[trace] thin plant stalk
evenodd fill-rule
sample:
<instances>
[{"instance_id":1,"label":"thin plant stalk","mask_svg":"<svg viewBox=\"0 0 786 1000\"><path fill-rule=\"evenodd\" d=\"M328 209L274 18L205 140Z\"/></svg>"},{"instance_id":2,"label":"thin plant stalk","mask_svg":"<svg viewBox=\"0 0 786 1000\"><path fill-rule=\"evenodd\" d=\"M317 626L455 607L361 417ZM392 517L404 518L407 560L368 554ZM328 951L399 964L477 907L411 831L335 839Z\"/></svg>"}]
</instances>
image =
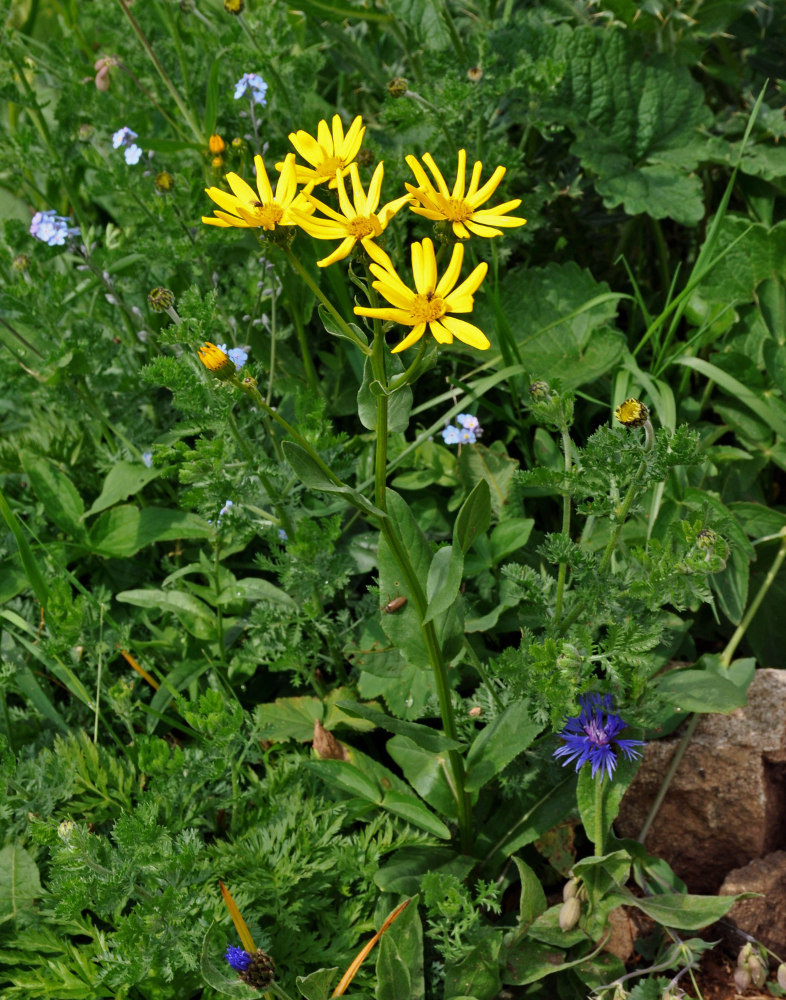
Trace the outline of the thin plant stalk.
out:
<instances>
[{"instance_id":1,"label":"thin plant stalk","mask_svg":"<svg viewBox=\"0 0 786 1000\"><path fill-rule=\"evenodd\" d=\"M594 795L595 799L593 839L594 851L595 857L602 857L605 853L605 843L606 833L604 821L603 796L604 777L601 773L600 777L595 783Z\"/></svg>"},{"instance_id":2,"label":"thin plant stalk","mask_svg":"<svg viewBox=\"0 0 786 1000\"><path fill-rule=\"evenodd\" d=\"M558 622L562 614L564 592L567 573L567 563L563 562L559 564L554 614L555 622ZM564 467L566 475L570 472L572 461L572 444L568 428L564 421L560 429L562 437L563 447ZM563 538L568 539L570 535L571 511L571 500L567 491L563 498L563 511L562 532Z\"/></svg>"}]
</instances>

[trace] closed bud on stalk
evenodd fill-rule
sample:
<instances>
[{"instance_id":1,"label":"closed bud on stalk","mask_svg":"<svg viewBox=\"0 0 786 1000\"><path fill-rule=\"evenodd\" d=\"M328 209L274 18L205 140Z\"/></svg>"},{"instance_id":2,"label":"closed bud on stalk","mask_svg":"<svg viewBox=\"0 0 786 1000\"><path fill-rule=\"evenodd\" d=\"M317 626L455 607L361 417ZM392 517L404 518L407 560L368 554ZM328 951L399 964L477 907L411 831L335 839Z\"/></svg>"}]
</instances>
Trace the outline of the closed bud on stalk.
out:
<instances>
[{"instance_id":1,"label":"closed bud on stalk","mask_svg":"<svg viewBox=\"0 0 786 1000\"><path fill-rule=\"evenodd\" d=\"M752 984L752 977L746 968L739 967L735 968L733 976L735 987L739 992L743 992Z\"/></svg>"},{"instance_id":2,"label":"closed bud on stalk","mask_svg":"<svg viewBox=\"0 0 786 1000\"><path fill-rule=\"evenodd\" d=\"M754 951L748 960L747 966L751 979L753 985L758 988L764 985L767 978L768 970L767 964L758 952Z\"/></svg>"},{"instance_id":3,"label":"closed bud on stalk","mask_svg":"<svg viewBox=\"0 0 786 1000\"><path fill-rule=\"evenodd\" d=\"M224 8L226 12L235 15L239 15L244 9L245 4L243 0L224 0Z\"/></svg>"},{"instance_id":4,"label":"closed bud on stalk","mask_svg":"<svg viewBox=\"0 0 786 1000\"><path fill-rule=\"evenodd\" d=\"M66 844L70 841L74 828L74 822L70 820L63 820L58 827L58 835Z\"/></svg>"},{"instance_id":5,"label":"closed bud on stalk","mask_svg":"<svg viewBox=\"0 0 786 1000\"><path fill-rule=\"evenodd\" d=\"M225 150L226 144L222 137L218 134L212 134L209 138L208 145L210 152L214 154L219 154Z\"/></svg>"},{"instance_id":6,"label":"closed bud on stalk","mask_svg":"<svg viewBox=\"0 0 786 1000\"><path fill-rule=\"evenodd\" d=\"M402 77L395 77L386 84L386 88L391 97L398 98L402 97L408 92L408 81Z\"/></svg>"},{"instance_id":7,"label":"closed bud on stalk","mask_svg":"<svg viewBox=\"0 0 786 1000\"><path fill-rule=\"evenodd\" d=\"M786 963L781 963L778 967L776 975L778 985L786 992Z\"/></svg>"},{"instance_id":8,"label":"closed bud on stalk","mask_svg":"<svg viewBox=\"0 0 786 1000\"><path fill-rule=\"evenodd\" d=\"M578 895L579 880L575 877L573 877L567 882L566 882L563 888L563 901L565 901Z\"/></svg>"},{"instance_id":9,"label":"closed bud on stalk","mask_svg":"<svg viewBox=\"0 0 786 1000\"><path fill-rule=\"evenodd\" d=\"M158 173L154 178L153 183L155 188L158 193L163 194L170 193L174 186L174 176L169 172L165 170Z\"/></svg>"},{"instance_id":10,"label":"closed bud on stalk","mask_svg":"<svg viewBox=\"0 0 786 1000\"><path fill-rule=\"evenodd\" d=\"M577 924L581 915L581 904L579 900L576 896L572 896L565 901L562 905L559 912L559 923L560 929L564 932L572 930Z\"/></svg>"},{"instance_id":11,"label":"closed bud on stalk","mask_svg":"<svg viewBox=\"0 0 786 1000\"><path fill-rule=\"evenodd\" d=\"M170 308L174 305L175 299L174 293L170 290L164 287L159 286L151 290L148 295L147 300L149 307L156 312L163 312Z\"/></svg>"},{"instance_id":12,"label":"closed bud on stalk","mask_svg":"<svg viewBox=\"0 0 786 1000\"><path fill-rule=\"evenodd\" d=\"M540 380L532 383L529 387L529 392L533 399L547 399L549 396L549 386L547 382Z\"/></svg>"},{"instance_id":13,"label":"closed bud on stalk","mask_svg":"<svg viewBox=\"0 0 786 1000\"><path fill-rule=\"evenodd\" d=\"M615 989L612 1000L627 1000L629 994L624 988L621 984L618 984Z\"/></svg>"}]
</instances>

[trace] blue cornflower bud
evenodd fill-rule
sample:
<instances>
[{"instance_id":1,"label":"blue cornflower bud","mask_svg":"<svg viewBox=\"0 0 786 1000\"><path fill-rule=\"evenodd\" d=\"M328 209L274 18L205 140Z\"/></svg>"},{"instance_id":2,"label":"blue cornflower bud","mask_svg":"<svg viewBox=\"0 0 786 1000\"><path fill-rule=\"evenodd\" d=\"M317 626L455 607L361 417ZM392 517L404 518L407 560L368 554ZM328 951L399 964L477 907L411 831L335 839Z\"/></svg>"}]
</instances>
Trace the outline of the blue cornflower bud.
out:
<instances>
[{"instance_id":1,"label":"blue cornflower bud","mask_svg":"<svg viewBox=\"0 0 786 1000\"><path fill-rule=\"evenodd\" d=\"M563 730L559 735L565 743L554 752L554 757L565 757L563 766L576 761L576 772L588 761L592 768L592 778L600 770L602 778L604 771L611 780L617 763L617 751L621 751L629 761L641 756L641 751L637 748L645 745L644 741L628 739L621 740L617 737L628 725L620 716L611 713L612 697L596 693L580 696L581 714L568 719Z\"/></svg>"},{"instance_id":2,"label":"blue cornflower bud","mask_svg":"<svg viewBox=\"0 0 786 1000\"><path fill-rule=\"evenodd\" d=\"M225 958L229 965L236 971L241 973L246 972L252 961L252 956L247 953L244 949L229 945L226 950L225 954Z\"/></svg>"}]
</instances>

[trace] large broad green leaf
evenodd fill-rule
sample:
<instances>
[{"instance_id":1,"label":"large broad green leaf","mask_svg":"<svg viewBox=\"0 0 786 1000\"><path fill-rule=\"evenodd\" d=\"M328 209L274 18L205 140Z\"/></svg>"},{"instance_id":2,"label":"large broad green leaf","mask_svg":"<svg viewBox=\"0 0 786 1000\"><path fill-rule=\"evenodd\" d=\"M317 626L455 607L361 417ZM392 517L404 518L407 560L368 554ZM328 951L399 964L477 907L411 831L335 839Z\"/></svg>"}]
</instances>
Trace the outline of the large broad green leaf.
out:
<instances>
[{"instance_id":1,"label":"large broad green leaf","mask_svg":"<svg viewBox=\"0 0 786 1000\"><path fill-rule=\"evenodd\" d=\"M301 995L308 1000L328 1000L332 995L333 988L338 978L338 967L320 969L306 976L296 976L296 985Z\"/></svg>"},{"instance_id":2,"label":"large broad green leaf","mask_svg":"<svg viewBox=\"0 0 786 1000\"><path fill-rule=\"evenodd\" d=\"M433 753L425 750L404 736L396 736L387 742L387 750L391 757L399 766L406 779L421 797L441 815L453 818L457 817L457 807L456 798L448 774L448 758L446 753Z\"/></svg>"},{"instance_id":3,"label":"large broad green leaf","mask_svg":"<svg viewBox=\"0 0 786 1000\"><path fill-rule=\"evenodd\" d=\"M467 756L467 771L465 783L465 789L469 792L477 791L498 774L521 752L528 747L541 731L542 726L533 720L528 703L524 701L518 701L511 705L480 732L474 740Z\"/></svg>"},{"instance_id":4,"label":"large broad green leaf","mask_svg":"<svg viewBox=\"0 0 786 1000\"><path fill-rule=\"evenodd\" d=\"M152 610L173 613L184 628L197 638L208 640L216 639L218 631L215 616L205 603L192 595L180 592L149 589L136 589L117 593L116 600Z\"/></svg>"},{"instance_id":5,"label":"large broad green leaf","mask_svg":"<svg viewBox=\"0 0 786 1000\"><path fill-rule=\"evenodd\" d=\"M413 825L441 839L449 840L451 835L447 826L413 795L391 790L386 793L382 802L382 807L406 820Z\"/></svg>"},{"instance_id":6,"label":"large broad green leaf","mask_svg":"<svg viewBox=\"0 0 786 1000\"><path fill-rule=\"evenodd\" d=\"M413 34L418 43L431 50L439 50L447 47L450 42L450 37L442 12L442 5L435 0L388 0L387 5L400 25L402 31Z\"/></svg>"},{"instance_id":7,"label":"large broad green leaf","mask_svg":"<svg viewBox=\"0 0 786 1000\"><path fill-rule=\"evenodd\" d=\"M419 897L415 896L384 933L380 941L376 967L377 985L376 1000L423 1000L425 993L425 982L423 966L423 932L417 905Z\"/></svg>"},{"instance_id":8,"label":"large broad green leaf","mask_svg":"<svg viewBox=\"0 0 786 1000\"><path fill-rule=\"evenodd\" d=\"M166 540L202 538L210 537L213 531L210 525L199 516L178 510L151 507L140 509L132 505L123 505L104 512L92 526L89 536L89 544L92 551L101 556L113 558L126 558L134 554L147 545Z\"/></svg>"},{"instance_id":9,"label":"large broad green leaf","mask_svg":"<svg viewBox=\"0 0 786 1000\"><path fill-rule=\"evenodd\" d=\"M753 301L755 292L759 285L767 279L775 277L786 280L786 222L781 222L771 228L759 223L752 224L747 217L727 214L720 225L715 250L716 256L730 247L723 257L704 278L699 287L702 297L712 303L734 304Z\"/></svg>"},{"instance_id":10,"label":"large broad green leaf","mask_svg":"<svg viewBox=\"0 0 786 1000\"><path fill-rule=\"evenodd\" d=\"M746 690L738 686L728 679L708 671L688 669L684 670L670 671L655 681L655 686L659 695L663 700L685 712L712 713L722 713L727 714L747 704Z\"/></svg>"},{"instance_id":11,"label":"large broad green leaf","mask_svg":"<svg viewBox=\"0 0 786 1000\"><path fill-rule=\"evenodd\" d=\"M596 835L597 824L604 836L616 818L623 795L633 780L641 763L640 759L628 760L618 751L618 758L613 780L607 779L599 769L592 778L592 766L586 762L579 771L577 787L577 803L584 828L589 840L594 842ZM596 794L598 783L601 779L600 792L600 816L597 815L598 801ZM625 733L623 738L629 735Z\"/></svg>"},{"instance_id":12,"label":"large broad green leaf","mask_svg":"<svg viewBox=\"0 0 786 1000\"><path fill-rule=\"evenodd\" d=\"M639 42L629 32L618 30L598 31L596 27L532 24L523 31L522 44L536 60L548 55L563 67L562 78L540 110L549 120L566 125L577 137L571 149L595 183L608 209L621 205L630 216L646 213L656 218L670 217L686 225L696 224L703 216L703 190L695 169L701 160L709 156L709 145L701 130L712 118L703 101L703 90L686 68L665 57L644 55Z\"/></svg>"},{"instance_id":13,"label":"large broad green leaf","mask_svg":"<svg viewBox=\"0 0 786 1000\"><path fill-rule=\"evenodd\" d=\"M514 474L518 467L518 461L509 457L501 441L497 441L493 446L488 448L479 444L462 449L458 464L458 475L463 487L468 490L474 490L481 480L485 480L488 485L492 512L496 518L501 519L504 515L509 496Z\"/></svg>"},{"instance_id":14,"label":"large broad green leaf","mask_svg":"<svg viewBox=\"0 0 786 1000\"><path fill-rule=\"evenodd\" d=\"M52 463L42 457L24 452L21 457L24 469L36 495L43 505L48 517L56 527L65 532L73 539L80 540L84 537L85 529L81 521L84 511L84 507L81 497L70 479Z\"/></svg>"},{"instance_id":15,"label":"large broad green leaf","mask_svg":"<svg viewBox=\"0 0 786 1000\"><path fill-rule=\"evenodd\" d=\"M698 930L724 917L740 896L706 896L674 893L660 894L640 899L624 889L612 894L611 900L616 904L636 907L653 919L657 924L682 930Z\"/></svg>"},{"instance_id":16,"label":"large broad green leaf","mask_svg":"<svg viewBox=\"0 0 786 1000\"><path fill-rule=\"evenodd\" d=\"M470 997L476 1000L491 1000L498 995L501 987L499 954L502 944L502 931L492 932L468 952L459 962L445 964L444 1000L457 1000Z\"/></svg>"},{"instance_id":17,"label":"large broad green leaf","mask_svg":"<svg viewBox=\"0 0 786 1000\"><path fill-rule=\"evenodd\" d=\"M7 921L13 921L17 926L27 923L35 914L34 901L42 896L43 892L40 881L38 869L33 859L25 849L16 843L12 843L0 850L0 925Z\"/></svg>"},{"instance_id":18,"label":"large broad green leaf","mask_svg":"<svg viewBox=\"0 0 786 1000\"><path fill-rule=\"evenodd\" d=\"M429 752L438 753L458 748L459 744L438 731L427 726L404 721L393 717L383 712L358 702L354 701L343 700L338 702L338 707L351 716L357 716L387 731L406 737L418 746Z\"/></svg>"},{"instance_id":19,"label":"large broad green leaf","mask_svg":"<svg viewBox=\"0 0 786 1000\"><path fill-rule=\"evenodd\" d=\"M627 348L624 336L612 327L620 295L611 293L607 284L596 282L590 272L571 261L564 264L552 263L543 268L519 268L506 274L500 286L500 306L507 318L522 361L536 378L558 379L564 389L572 389L596 379L617 365Z\"/></svg>"},{"instance_id":20,"label":"large broad green leaf","mask_svg":"<svg viewBox=\"0 0 786 1000\"><path fill-rule=\"evenodd\" d=\"M378 783L368 776L351 762L332 759L322 759L304 762L304 766L316 771L325 782L343 791L378 805L382 802L382 793Z\"/></svg>"},{"instance_id":21,"label":"large broad green leaf","mask_svg":"<svg viewBox=\"0 0 786 1000\"><path fill-rule=\"evenodd\" d=\"M299 479L309 488L342 496L349 503L365 513L380 517L385 517L383 512L363 496L360 492L345 484L334 482L325 470L307 450L295 442L286 440L282 445L286 459Z\"/></svg>"},{"instance_id":22,"label":"large broad green leaf","mask_svg":"<svg viewBox=\"0 0 786 1000\"><path fill-rule=\"evenodd\" d=\"M124 461L118 461L111 469L107 475L100 494L86 513L86 517L98 513L135 494L149 482L161 475L161 469L148 468L142 463L132 463Z\"/></svg>"},{"instance_id":23,"label":"large broad green leaf","mask_svg":"<svg viewBox=\"0 0 786 1000\"><path fill-rule=\"evenodd\" d=\"M379 383L374 380L371 365L371 359L367 357L364 364L363 380L357 394L358 414L363 426L370 430L375 430L377 426L377 401L383 390ZM413 401L413 393L410 385L405 385L388 395L388 404L387 425L388 433L400 433L407 429ZM390 355L385 359L388 366L388 377L403 373L404 367L398 355Z\"/></svg>"},{"instance_id":24,"label":"large broad green leaf","mask_svg":"<svg viewBox=\"0 0 786 1000\"><path fill-rule=\"evenodd\" d=\"M547 899L540 880L532 868L519 857L514 855L513 859L518 870L521 882L521 890L519 908L519 924L517 931L524 929L530 925L532 921L547 910Z\"/></svg>"}]
</instances>

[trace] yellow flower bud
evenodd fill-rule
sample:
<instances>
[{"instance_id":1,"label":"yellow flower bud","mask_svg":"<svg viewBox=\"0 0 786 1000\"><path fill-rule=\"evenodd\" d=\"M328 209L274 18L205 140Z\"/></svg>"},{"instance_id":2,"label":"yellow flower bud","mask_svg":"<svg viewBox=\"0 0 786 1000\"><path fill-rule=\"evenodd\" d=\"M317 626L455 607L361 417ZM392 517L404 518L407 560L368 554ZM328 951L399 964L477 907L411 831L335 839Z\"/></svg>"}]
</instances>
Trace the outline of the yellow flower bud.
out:
<instances>
[{"instance_id":1,"label":"yellow flower bud","mask_svg":"<svg viewBox=\"0 0 786 1000\"><path fill-rule=\"evenodd\" d=\"M649 412L647 407L640 401L634 398L629 398L619 405L615 411L615 418L628 428L636 428L644 426L649 418Z\"/></svg>"},{"instance_id":2,"label":"yellow flower bud","mask_svg":"<svg viewBox=\"0 0 786 1000\"><path fill-rule=\"evenodd\" d=\"M222 137L218 134L212 134L209 138L208 146L211 153L216 154L222 153L225 149L226 145Z\"/></svg>"}]
</instances>

